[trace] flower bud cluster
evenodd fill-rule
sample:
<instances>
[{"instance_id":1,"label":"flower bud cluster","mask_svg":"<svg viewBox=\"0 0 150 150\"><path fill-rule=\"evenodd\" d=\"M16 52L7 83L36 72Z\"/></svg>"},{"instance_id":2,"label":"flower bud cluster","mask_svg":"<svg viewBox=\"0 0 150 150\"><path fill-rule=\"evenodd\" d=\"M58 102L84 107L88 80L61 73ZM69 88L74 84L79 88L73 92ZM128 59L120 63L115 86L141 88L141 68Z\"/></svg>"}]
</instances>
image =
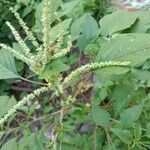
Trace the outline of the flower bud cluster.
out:
<instances>
[{"instance_id":1,"label":"flower bud cluster","mask_svg":"<svg viewBox=\"0 0 150 150\"><path fill-rule=\"evenodd\" d=\"M1 47L7 50L13 54L16 58L21 60L28 64L34 64L34 61L33 60L26 57L24 55L10 47L4 44L0 44L0 48Z\"/></svg>"},{"instance_id":2,"label":"flower bud cluster","mask_svg":"<svg viewBox=\"0 0 150 150\"><path fill-rule=\"evenodd\" d=\"M72 104L77 100L74 98L75 97L69 96L66 101L67 102L65 102L67 106Z\"/></svg>"},{"instance_id":3,"label":"flower bud cluster","mask_svg":"<svg viewBox=\"0 0 150 150\"><path fill-rule=\"evenodd\" d=\"M37 47L39 46L38 41L37 43L36 39L32 33L29 29L29 28L26 24L22 19L19 14L20 13L17 13L11 6L10 10L14 15L19 22L20 25L24 30L26 34L28 39L31 40L34 46Z\"/></svg>"},{"instance_id":4,"label":"flower bud cluster","mask_svg":"<svg viewBox=\"0 0 150 150\"><path fill-rule=\"evenodd\" d=\"M70 84L71 80L75 77L80 75L81 74L88 72L92 70L105 67L110 66L127 66L131 63L129 62L114 62L111 61L107 62L94 62L90 64L85 65L79 68L72 72L71 73L68 77L66 77L63 83L63 86L65 86L69 84Z\"/></svg>"},{"instance_id":5,"label":"flower bud cluster","mask_svg":"<svg viewBox=\"0 0 150 150\"><path fill-rule=\"evenodd\" d=\"M7 113L8 114L5 114L3 118L0 119L0 125L4 123L10 116L14 114L17 110L18 109L29 101L33 99L37 96L41 96L39 95L42 94L44 92L48 91L50 86L52 85L47 86L49 87L42 87L36 90L32 93L25 97L10 109Z\"/></svg>"},{"instance_id":6,"label":"flower bud cluster","mask_svg":"<svg viewBox=\"0 0 150 150\"><path fill-rule=\"evenodd\" d=\"M64 56L69 52L70 52L70 51L72 44L70 39L68 42L68 44L67 48L65 48L60 51L51 57L51 60L57 59Z\"/></svg>"},{"instance_id":7,"label":"flower bud cluster","mask_svg":"<svg viewBox=\"0 0 150 150\"><path fill-rule=\"evenodd\" d=\"M46 0L44 3L43 12L42 18L43 26L43 43L45 55L45 59L47 60L47 53L50 48L50 40L49 42L50 38L50 35L51 23L50 19L51 5L50 1Z\"/></svg>"},{"instance_id":8,"label":"flower bud cluster","mask_svg":"<svg viewBox=\"0 0 150 150\"><path fill-rule=\"evenodd\" d=\"M26 44L22 39L19 34L16 30L11 24L11 23L7 21L6 23L7 25L11 30L17 42L19 43L26 55L26 56L30 55L29 52L30 54L30 50Z\"/></svg>"}]
</instances>

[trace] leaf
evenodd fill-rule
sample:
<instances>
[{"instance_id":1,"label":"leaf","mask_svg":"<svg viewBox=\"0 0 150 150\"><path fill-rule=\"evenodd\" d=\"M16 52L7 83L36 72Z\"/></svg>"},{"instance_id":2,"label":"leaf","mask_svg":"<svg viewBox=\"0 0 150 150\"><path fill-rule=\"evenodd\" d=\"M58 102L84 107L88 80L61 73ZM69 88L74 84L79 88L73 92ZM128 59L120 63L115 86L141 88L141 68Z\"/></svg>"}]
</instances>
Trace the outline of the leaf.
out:
<instances>
[{"instance_id":1,"label":"leaf","mask_svg":"<svg viewBox=\"0 0 150 150\"><path fill-rule=\"evenodd\" d=\"M11 139L13 140L10 140L3 145L1 149L2 150L12 150L10 149L14 150L18 150L17 145L17 140L15 139Z\"/></svg>"},{"instance_id":2,"label":"leaf","mask_svg":"<svg viewBox=\"0 0 150 150\"><path fill-rule=\"evenodd\" d=\"M50 79L57 78L61 72L69 70L70 67L61 61L59 60L55 60L53 61L45 67L45 68L42 74L40 75L44 78L46 78L52 80Z\"/></svg>"},{"instance_id":3,"label":"leaf","mask_svg":"<svg viewBox=\"0 0 150 150\"><path fill-rule=\"evenodd\" d=\"M125 84L121 84L116 87L113 91L111 99L112 101L113 107L115 114L116 115L122 111L123 109L127 107L130 99L131 99L134 92L134 88L135 88L133 84L131 83L127 83Z\"/></svg>"},{"instance_id":4,"label":"leaf","mask_svg":"<svg viewBox=\"0 0 150 150\"><path fill-rule=\"evenodd\" d=\"M91 59L95 59L95 57L96 57L99 50L99 46L95 43L93 44L88 44L85 48L84 53L90 57Z\"/></svg>"},{"instance_id":5,"label":"leaf","mask_svg":"<svg viewBox=\"0 0 150 150\"><path fill-rule=\"evenodd\" d=\"M70 1L62 4L61 7L62 8L61 13L62 17L64 15L66 15L72 12L72 11L80 2L80 0L73 0L75 1Z\"/></svg>"},{"instance_id":6,"label":"leaf","mask_svg":"<svg viewBox=\"0 0 150 150\"><path fill-rule=\"evenodd\" d=\"M134 129L134 137L138 142L141 138L142 134L142 129L140 125L141 124L137 124Z\"/></svg>"},{"instance_id":7,"label":"leaf","mask_svg":"<svg viewBox=\"0 0 150 150\"><path fill-rule=\"evenodd\" d=\"M124 130L115 128L111 128L111 130L114 134L118 136L118 137L123 143L127 144L131 144L132 142L133 136L131 132L127 130Z\"/></svg>"},{"instance_id":8,"label":"leaf","mask_svg":"<svg viewBox=\"0 0 150 150\"><path fill-rule=\"evenodd\" d=\"M97 106L98 107L93 107L92 110L92 118L95 123L100 126L107 127L105 126L109 125L110 121L110 116L109 112Z\"/></svg>"},{"instance_id":9,"label":"leaf","mask_svg":"<svg viewBox=\"0 0 150 150\"><path fill-rule=\"evenodd\" d=\"M150 15L150 10L146 10L148 11L138 11L133 13L134 16L139 18L138 19L138 20L133 27L134 28L130 31L132 32L136 32L145 33L149 30L147 29L150 29L150 17L149 13Z\"/></svg>"},{"instance_id":10,"label":"leaf","mask_svg":"<svg viewBox=\"0 0 150 150\"><path fill-rule=\"evenodd\" d=\"M43 140L44 142L45 140L45 139L42 132L41 133L41 129L38 133L32 133L28 136L25 136L22 138L21 139L18 143L18 150L27 150L25 149L30 150L44 150Z\"/></svg>"},{"instance_id":11,"label":"leaf","mask_svg":"<svg viewBox=\"0 0 150 150\"><path fill-rule=\"evenodd\" d=\"M73 23L71 27L71 33L73 40L76 40L77 38L77 43L80 49L83 50L84 50L87 45L91 42L96 40L98 38L100 30L96 21L89 13L84 14L82 17L81 17L75 21Z\"/></svg>"},{"instance_id":12,"label":"leaf","mask_svg":"<svg viewBox=\"0 0 150 150\"><path fill-rule=\"evenodd\" d=\"M150 80L150 71L144 70L132 69L132 73L135 79L136 78L138 80Z\"/></svg>"},{"instance_id":13,"label":"leaf","mask_svg":"<svg viewBox=\"0 0 150 150\"><path fill-rule=\"evenodd\" d=\"M99 51L97 58L98 61L130 61L132 65L137 65L146 61L146 59L150 58L150 34L143 34L134 33L130 34L121 34L107 42L107 43L102 45L101 50L102 51Z\"/></svg>"},{"instance_id":14,"label":"leaf","mask_svg":"<svg viewBox=\"0 0 150 150\"><path fill-rule=\"evenodd\" d=\"M64 36L67 32L67 30L68 30L72 20L72 18L70 18L65 20L60 23L59 23L52 28L50 32L52 33L50 33L51 35L51 41L55 41L57 39L59 32L61 26L64 34Z\"/></svg>"},{"instance_id":15,"label":"leaf","mask_svg":"<svg viewBox=\"0 0 150 150\"><path fill-rule=\"evenodd\" d=\"M33 7L31 6L26 7L23 11L22 14L22 16L23 18L30 14L33 10Z\"/></svg>"},{"instance_id":16,"label":"leaf","mask_svg":"<svg viewBox=\"0 0 150 150\"><path fill-rule=\"evenodd\" d=\"M19 76L16 70L14 58L11 54L11 53L4 49L0 49L0 79L4 79L15 78L19 78Z\"/></svg>"},{"instance_id":17,"label":"leaf","mask_svg":"<svg viewBox=\"0 0 150 150\"><path fill-rule=\"evenodd\" d=\"M134 91L134 86L131 82L131 84L129 83L127 84L121 84L117 86L114 90L112 94L111 100L112 100L114 112L115 114L116 115L122 111L125 107L127 107L130 100Z\"/></svg>"},{"instance_id":18,"label":"leaf","mask_svg":"<svg viewBox=\"0 0 150 150\"><path fill-rule=\"evenodd\" d=\"M141 114L143 109L143 105L137 105L133 106L125 110L121 113L120 118L121 124L122 126L127 128L133 126L133 125L139 118Z\"/></svg>"},{"instance_id":19,"label":"leaf","mask_svg":"<svg viewBox=\"0 0 150 150\"><path fill-rule=\"evenodd\" d=\"M148 59L143 66L143 69L147 70L150 69L150 59Z\"/></svg>"},{"instance_id":20,"label":"leaf","mask_svg":"<svg viewBox=\"0 0 150 150\"><path fill-rule=\"evenodd\" d=\"M11 108L17 103L14 97L11 97L11 98L7 96L0 96L0 118L4 116L3 115L7 113L10 108Z\"/></svg>"},{"instance_id":21,"label":"leaf","mask_svg":"<svg viewBox=\"0 0 150 150\"><path fill-rule=\"evenodd\" d=\"M130 27L134 24L137 19L137 16L133 15L131 15L133 14L125 11L117 11L109 15L104 16L99 22L101 29L101 34L105 36L112 35L113 35L113 34L126 29Z\"/></svg>"}]
</instances>

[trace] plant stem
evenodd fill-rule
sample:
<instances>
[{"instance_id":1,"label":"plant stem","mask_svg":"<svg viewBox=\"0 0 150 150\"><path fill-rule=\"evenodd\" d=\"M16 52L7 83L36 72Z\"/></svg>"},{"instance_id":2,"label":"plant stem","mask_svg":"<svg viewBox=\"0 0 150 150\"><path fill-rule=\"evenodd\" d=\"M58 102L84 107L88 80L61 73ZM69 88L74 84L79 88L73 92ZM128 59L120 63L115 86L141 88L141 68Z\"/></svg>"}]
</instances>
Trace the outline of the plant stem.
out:
<instances>
[{"instance_id":1,"label":"plant stem","mask_svg":"<svg viewBox=\"0 0 150 150\"><path fill-rule=\"evenodd\" d=\"M96 131L97 127L96 125L94 129L93 140L93 150L97 150L97 146L96 137Z\"/></svg>"},{"instance_id":2,"label":"plant stem","mask_svg":"<svg viewBox=\"0 0 150 150\"><path fill-rule=\"evenodd\" d=\"M40 82L34 81L21 77L19 78L22 79L24 81L31 83L37 84L45 86L48 86L48 84Z\"/></svg>"},{"instance_id":3,"label":"plant stem","mask_svg":"<svg viewBox=\"0 0 150 150\"><path fill-rule=\"evenodd\" d=\"M106 127L104 128L106 133L107 139L110 149L111 150L111 149L116 150L116 149L113 144L110 136Z\"/></svg>"}]
</instances>

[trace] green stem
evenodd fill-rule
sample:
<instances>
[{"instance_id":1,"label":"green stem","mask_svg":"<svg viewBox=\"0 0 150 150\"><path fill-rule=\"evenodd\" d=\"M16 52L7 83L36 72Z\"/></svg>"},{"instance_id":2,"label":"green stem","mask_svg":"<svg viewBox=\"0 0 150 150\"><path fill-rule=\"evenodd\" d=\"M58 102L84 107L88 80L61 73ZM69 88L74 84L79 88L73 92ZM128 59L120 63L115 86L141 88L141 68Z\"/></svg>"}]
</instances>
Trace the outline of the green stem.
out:
<instances>
[{"instance_id":1,"label":"green stem","mask_svg":"<svg viewBox=\"0 0 150 150\"><path fill-rule=\"evenodd\" d=\"M93 140L93 150L97 150L97 141L96 143L97 139L96 141L96 135L97 131L96 133L97 126L96 125L94 129Z\"/></svg>"},{"instance_id":2,"label":"green stem","mask_svg":"<svg viewBox=\"0 0 150 150\"><path fill-rule=\"evenodd\" d=\"M106 133L108 143L110 147L110 150L113 149L111 150L116 150L116 149L113 144L110 136L108 131L106 127L104 128Z\"/></svg>"},{"instance_id":3,"label":"green stem","mask_svg":"<svg viewBox=\"0 0 150 150\"><path fill-rule=\"evenodd\" d=\"M21 77L19 78L22 79L22 80L27 82L36 84L46 86L48 86L48 84L40 82L34 81Z\"/></svg>"}]
</instances>

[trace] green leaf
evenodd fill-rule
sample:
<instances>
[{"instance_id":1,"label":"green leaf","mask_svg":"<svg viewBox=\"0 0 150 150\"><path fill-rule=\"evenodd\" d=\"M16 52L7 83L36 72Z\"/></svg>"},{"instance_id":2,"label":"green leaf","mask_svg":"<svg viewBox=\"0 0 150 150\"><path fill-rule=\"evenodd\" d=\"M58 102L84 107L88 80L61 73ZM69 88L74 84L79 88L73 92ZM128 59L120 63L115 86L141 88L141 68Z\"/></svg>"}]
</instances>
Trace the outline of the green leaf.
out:
<instances>
[{"instance_id":1,"label":"green leaf","mask_svg":"<svg viewBox=\"0 0 150 150\"><path fill-rule=\"evenodd\" d=\"M125 110L121 113L120 118L121 124L122 126L127 128L133 126L134 124L139 118L141 114L143 109L143 105L137 105L133 106Z\"/></svg>"},{"instance_id":2,"label":"green leaf","mask_svg":"<svg viewBox=\"0 0 150 150\"><path fill-rule=\"evenodd\" d=\"M3 145L1 149L2 150L18 150L17 145L17 140L15 139L11 139L13 140L10 140Z\"/></svg>"},{"instance_id":3,"label":"green leaf","mask_svg":"<svg viewBox=\"0 0 150 150\"><path fill-rule=\"evenodd\" d=\"M45 139L42 132L40 131L37 133L33 133L28 136L25 136L22 138L21 139L18 143L18 150L44 150L43 140L44 142L45 140Z\"/></svg>"},{"instance_id":4,"label":"green leaf","mask_svg":"<svg viewBox=\"0 0 150 150\"><path fill-rule=\"evenodd\" d=\"M124 130L115 128L111 128L111 130L114 134L118 136L118 137L123 143L127 144L131 144L132 142L133 136L131 132L127 130Z\"/></svg>"},{"instance_id":5,"label":"green leaf","mask_svg":"<svg viewBox=\"0 0 150 150\"><path fill-rule=\"evenodd\" d=\"M131 84L129 83L127 84L120 84L117 86L116 87L113 92L112 95L111 99L113 104L113 107L115 115L116 115L121 112L124 108L128 106L129 101L131 98L134 91L134 86L131 82Z\"/></svg>"},{"instance_id":6,"label":"green leaf","mask_svg":"<svg viewBox=\"0 0 150 150\"><path fill-rule=\"evenodd\" d=\"M19 78L19 76L16 70L14 58L8 51L4 49L0 49L0 79L4 79L15 78Z\"/></svg>"},{"instance_id":7,"label":"green leaf","mask_svg":"<svg viewBox=\"0 0 150 150\"><path fill-rule=\"evenodd\" d=\"M131 15L133 14L125 11L117 11L109 15L104 16L100 21L99 23L101 28L101 34L105 36L112 35L117 32L124 30L131 27L135 22L137 20L137 16L133 15Z\"/></svg>"},{"instance_id":8,"label":"green leaf","mask_svg":"<svg viewBox=\"0 0 150 150\"><path fill-rule=\"evenodd\" d=\"M73 23L71 27L71 34L73 38L73 40L79 39L77 41L77 43L78 45L81 50L84 50L87 45L91 42L96 40L98 38L100 29L99 28L97 23L95 19L88 13L85 14L81 17L75 21Z\"/></svg>"},{"instance_id":9,"label":"green leaf","mask_svg":"<svg viewBox=\"0 0 150 150\"><path fill-rule=\"evenodd\" d=\"M147 70L150 69L150 59L148 59L143 66L143 69Z\"/></svg>"},{"instance_id":10,"label":"green leaf","mask_svg":"<svg viewBox=\"0 0 150 150\"><path fill-rule=\"evenodd\" d=\"M141 138L142 133L142 129L140 125L140 124L137 124L134 129L134 137L138 142Z\"/></svg>"},{"instance_id":11,"label":"green leaf","mask_svg":"<svg viewBox=\"0 0 150 150\"><path fill-rule=\"evenodd\" d=\"M110 116L109 112L97 106L98 107L93 107L92 110L92 118L93 120L97 125L105 127L109 125L110 121Z\"/></svg>"},{"instance_id":12,"label":"green leaf","mask_svg":"<svg viewBox=\"0 0 150 150\"><path fill-rule=\"evenodd\" d=\"M150 71L144 70L133 69L132 72L133 76L138 80L150 80Z\"/></svg>"},{"instance_id":13,"label":"green leaf","mask_svg":"<svg viewBox=\"0 0 150 150\"><path fill-rule=\"evenodd\" d=\"M62 8L61 13L62 17L64 15L66 15L72 12L75 7L80 3L80 0L73 0L75 1L70 1L62 4L61 7Z\"/></svg>"},{"instance_id":14,"label":"green leaf","mask_svg":"<svg viewBox=\"0 0 150 150\"><path fill-rule=\"evenodd\" d=\"M10 109L17 103L14 97L11 97L11 98L7 96L0 96L0 118L4 116L3 115L7 113L9 109Z\"/></svg>"},{"instance_id":15,"label":"green leaf","mask_svg":"<svg viewBox=\"0 0 150 150\"><path fill-rule=\"evenodd\" d=\"M70 19L67 19L63 21L60 23L59 23L52 28L50 32L52 33L50 33L51 35L51 41L55 41L56 40L59 33L59 30L61 26L64 34L65 35L66 34L68 30L72 20L72 18L68 18Z\"/></svg>"},{"instance_id":16,"label":"green leaf","mask_svg":"<svg viewBox=\"0 0 150 150\"><path fill-rule=\"evenodd\" d=\"M150 10L146 10L148 11L138 11L133 13L134 16L139 18L138 19L138 20L133 27L134 28L130 31L132 32L136 32L145 33L149 30L147 29L150 29L150 17L149 13L150 15Z\"/></svg>"},{"instance_id":17,"label":"green leaf","mask_svg":"<svg viewBox=\"0 0 150 150\"><path fill-rule=\"evenodd\" d=\"M95 57L96 57L99 50L99 46L95 43L93 44L88 44L85 49L84 52L84 53L90 57L91 59L95 59Z\"/></svg>"},{"instance_id":18,"label":"green leaf","mask_svg":"<svg viewBox=\"0 0 150 150\"><path fill-rule=\"evenodd\" d=\"M150 34L142 34L134 33L132 34L121 34L107 42L107 43L102 45L101 50L102 51L99 51L97 58L98 61L129 61L133 64L131 65L137 65L146 61L146 59L150 58Z\"/></svg>"},{"instance_id":19,"label":"green leaf","mask_svg":"<svg viewBox=\"0 0 150 150\"><path fill-rule=\"evenodd\" d=\"M59 60L55 60L53 61L45 67L45 68L42 74L40 75L44 78L50 79L50 80L58 77L61 72L69 70L70 67L61 61Z\"/></svg>"},{"instance_id":20,"label":"green leaf","mask_svg":"<svg viewBox=\"0 0 150 150\"><path fill-rule=\"evenodd\" d=\"M25 17L31 13L32 13L33 9L33 7L32 6L28 6L27 8L26 6L22 13L22 17L24 18Z\"/></svg>"}]
</instances>

